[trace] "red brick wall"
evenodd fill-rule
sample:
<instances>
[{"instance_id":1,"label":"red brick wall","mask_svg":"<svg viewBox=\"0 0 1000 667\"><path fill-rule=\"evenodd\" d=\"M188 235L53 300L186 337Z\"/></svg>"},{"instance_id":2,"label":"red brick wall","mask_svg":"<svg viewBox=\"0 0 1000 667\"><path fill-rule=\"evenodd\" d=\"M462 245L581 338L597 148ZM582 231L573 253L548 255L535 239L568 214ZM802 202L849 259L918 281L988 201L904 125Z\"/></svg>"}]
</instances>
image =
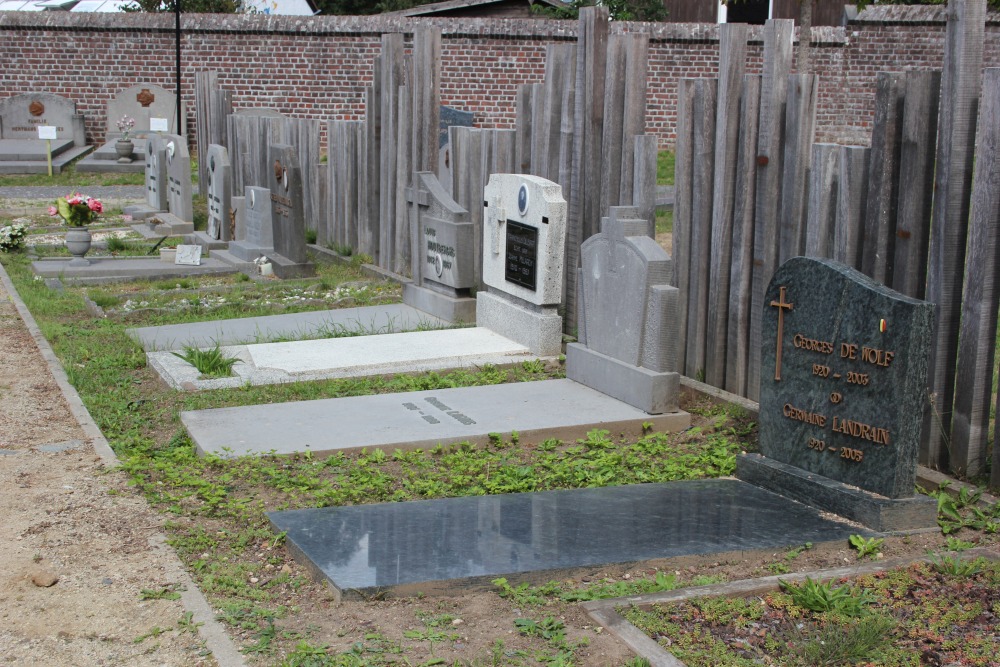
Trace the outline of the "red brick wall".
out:
<instances>
[{"instance_id":1,"label":"red brick wall","mask_svg":"<svg viewBox=\"0 0 1000 667\"><path fill-rule=\"evenodd\" d=\"M182 85L193 135L194 71L217 69L221 85L234 91L235 107L270 106L290 115L326 119L361 119L364 87L370 83L382 32L409 32L417 20L440 25L443 32L442 103L473 111L479 126L513 127L516 86L543 80L545 44L576 39L575 22L511 19L409 19L397 17L312 17L185 15L182 21ZM0 12L0 97L38 90L73 98L87 118L88 139L103 141L106 105L116 92L131 85L149 82L174 90L174 36L172 15ZM943 11L933 7L871 7L845 28L814 28L814 70L821 76L818 139L865 143L872 116L875 73L940 67L944 32ZM673 142L676 86L679 78L715 76L719 28L710 24L651 24L615 22L611 31L642 31L650 34L648 131L656 133L664 146ZM991 14L987 24L986 66L1000 66L1000 17ZM761 48L760 27L751 27L750 72L760 71Z\"/></svg>"}]
</instances>

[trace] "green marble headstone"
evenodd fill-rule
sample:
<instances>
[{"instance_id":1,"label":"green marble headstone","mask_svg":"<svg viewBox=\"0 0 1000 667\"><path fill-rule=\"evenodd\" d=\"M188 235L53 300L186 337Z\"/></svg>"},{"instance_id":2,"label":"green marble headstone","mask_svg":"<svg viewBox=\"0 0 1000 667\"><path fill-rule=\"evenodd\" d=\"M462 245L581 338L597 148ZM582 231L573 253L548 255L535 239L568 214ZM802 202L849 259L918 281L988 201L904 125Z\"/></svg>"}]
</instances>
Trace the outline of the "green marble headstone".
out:
<instances>
[{"instance_id":1,"label":"green marble headstone","mask_svg":"<svg viewBox=\"0 0 1000 667\"><path fill-rule=\"evenodd\" d=\"M831 260L799 257L787 261L776 272L766 292L762 330L760 406L760 447L764 456L892 499L913 496L922 417L927 398L926 384L933 305L895 292L855 270Z\"/></svg>"}]
</instances>

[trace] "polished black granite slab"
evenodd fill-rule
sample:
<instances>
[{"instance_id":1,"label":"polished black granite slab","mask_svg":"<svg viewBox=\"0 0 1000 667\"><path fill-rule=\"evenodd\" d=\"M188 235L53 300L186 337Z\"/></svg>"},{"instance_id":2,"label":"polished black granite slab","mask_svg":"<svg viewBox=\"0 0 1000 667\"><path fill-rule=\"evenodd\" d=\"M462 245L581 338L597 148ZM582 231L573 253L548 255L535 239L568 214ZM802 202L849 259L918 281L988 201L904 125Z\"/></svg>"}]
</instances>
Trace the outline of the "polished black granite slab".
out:
<instances>
[{"instance_id":1,"label":"polished black granite slab","mask_svg":"<svg viewBox=\"0 0 1000 667\"><path fill-rule=\"evenodd\" d=\"M290 549L343 593L354 591L367 595L388 589L400 595L442 591L486 583L498 576L550 573L611 564L640 562L681 556L771 548L846 539L856 528L821 517L818 511L738 480L695 480L656 484L405 502L274 512L268 515L276 531L285 531Z\"/></svg>"}]
</instances>

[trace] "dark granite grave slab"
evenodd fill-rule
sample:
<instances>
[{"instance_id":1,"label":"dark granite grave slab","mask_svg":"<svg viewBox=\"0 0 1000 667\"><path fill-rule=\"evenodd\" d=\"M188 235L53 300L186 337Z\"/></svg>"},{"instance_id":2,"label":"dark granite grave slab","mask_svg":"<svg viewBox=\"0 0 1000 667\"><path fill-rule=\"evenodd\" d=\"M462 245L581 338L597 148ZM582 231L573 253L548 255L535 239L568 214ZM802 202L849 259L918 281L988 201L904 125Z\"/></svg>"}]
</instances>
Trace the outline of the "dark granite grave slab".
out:
<instances>
[{"instance_id":1,"label":"dark granite grave slab","mask_svg":"<svg viewBox=\"0 0 1000 667\"><path fill-rule=\"evenodd\" d=\"M450 593L483 585L500 576L542 581L599 566L653 561L681 556L775 548L845 539L858 528L821 517L818 511L738 480L691 480L671 483L460 498L275 512L268 515L275 530L285 532L292 552L343 595Z\"/></svg>"}]
</instances>

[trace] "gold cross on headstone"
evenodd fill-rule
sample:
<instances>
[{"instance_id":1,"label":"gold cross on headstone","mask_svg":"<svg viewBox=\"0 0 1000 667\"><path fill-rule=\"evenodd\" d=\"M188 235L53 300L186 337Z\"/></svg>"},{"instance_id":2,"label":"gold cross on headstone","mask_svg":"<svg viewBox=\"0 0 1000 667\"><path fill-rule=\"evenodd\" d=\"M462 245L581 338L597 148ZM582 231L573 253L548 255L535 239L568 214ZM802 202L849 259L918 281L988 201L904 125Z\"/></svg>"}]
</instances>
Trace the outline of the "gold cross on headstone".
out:
<instances>
[{"instance_id":1,"label":"gold cross on headstone","mask_svg":"<svg viewBox=\"0 0 1000 667\"><path fill-rule=\"evenodd\" d=\"M793 310L793 303L785 303L786 291L786 286L781 286L779 294L779 300L775 301L771 301L770 306L778 308L778 321L776 351L775 380L780 382L781 378L782 352L783 330L783 320L784 310Z\"/></svg>"}]
</instances>

